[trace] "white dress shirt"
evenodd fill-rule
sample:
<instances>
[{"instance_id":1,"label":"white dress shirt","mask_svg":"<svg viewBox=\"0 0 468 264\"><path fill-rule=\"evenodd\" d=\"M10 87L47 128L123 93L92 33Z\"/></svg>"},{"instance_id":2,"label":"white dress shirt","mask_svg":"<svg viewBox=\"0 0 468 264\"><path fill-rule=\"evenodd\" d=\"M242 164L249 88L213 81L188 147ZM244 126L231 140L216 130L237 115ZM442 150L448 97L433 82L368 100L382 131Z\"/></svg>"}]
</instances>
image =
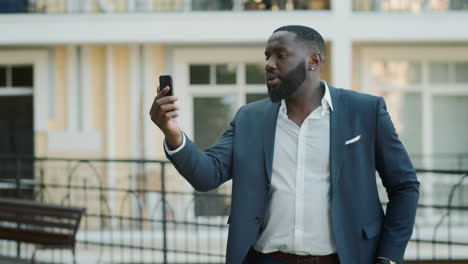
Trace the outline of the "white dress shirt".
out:
<instances>
[{"instance_id":1,"label":"white dress shirt","mask_svg":"<svg viewBox=\"0 0 468 264\"><path fill-rule=\"evenodd\" d=\"M325 255L337 252L332 233L330 217L330 169L329 165L330 143L330 113L333 109L329 88L326 82L322 81L325 91L324 96L321 101L321 105L308 115L300 127L288 118L286 104L282 99L277 119L271 182L269 202L264 223L264 229L254 246L256 250L265 253L279 251L302 255ZM164 140L164 146L168 154L172 155L184 148L186 140L183 134L183 143L175 150L170 150Z\"/></svg>"},{"instance_id":2,"label":"white dress shirt","mask_svg":"<svg viewBox=\"0 0 468 264\"><path fill-rule=\"evenodd\" d=\"M335 244L332 233L330 217L330 170L329 166L330 142L330 113L333 109L328 86L323 80L322 84L325 88L325 93L320 106L313 111L304 121L300 127L288 118L286 104L282 100L277 119L270 192L269 203L265 216L264 229L253 248L260 252L267 253L279 251L301 255L326 255L336 252Z\"/></svg>"}]
</instances>

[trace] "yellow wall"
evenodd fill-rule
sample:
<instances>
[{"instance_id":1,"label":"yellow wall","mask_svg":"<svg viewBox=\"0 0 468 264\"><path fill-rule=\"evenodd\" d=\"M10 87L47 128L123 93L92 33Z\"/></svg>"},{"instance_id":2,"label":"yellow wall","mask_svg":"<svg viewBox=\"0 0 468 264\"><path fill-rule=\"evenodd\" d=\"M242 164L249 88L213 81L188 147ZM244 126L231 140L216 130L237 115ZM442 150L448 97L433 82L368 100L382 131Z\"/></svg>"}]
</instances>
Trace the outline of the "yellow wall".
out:
<instances>
[{"instance_id":1,"label":"yellow wall","mask_svg":"<svg viewBox=\"0 0 468 264\"><path fill-rule=\"evenodd\" d=\"M154 45L151 47L153 56L152 59L153 66L154 68L155 76L164 75L169 73L165 70L164 63L165 59L164 52L164 45ZM160 129L155 126L147 116L146 122L151 122L151 124L155 128L154 131L155 145L156 153L154 159L166 159L165 154L163 150L163 142L164 136ZM155 83L155 88L156 90L157 83ZM155 91L154 95L157 93Z\"/></svg>"},{"instance_id":2,"label":"yellow wall","mask_svg":"<svg viewBox=\"0 0 468 264\"><path fill-rule=\"evenodd\" d=\"M94 45L89 47L90 62L89 63L89 73L91 89L91 99L93 112L92 115L93 121L92 128L96 131L103 135L101 138L102 142L101 146L102 148L100 153L103 158L107 148L107 141L105 140L106 128L106 55L105 46L100 46Z\"/></svg>"},{"instance_id":3,"label":"yellow wall","mask_svg":"<svg viewBox=\"0 0 468 264\"><path fill-rule=\"evenodd\" d=\"M114 124L113 131L115 138L114 144L115 146L115 152L113 156L118 157L127 158L129 155L129 130L130 132L129 115L130 111L129 106L129 66L129 50L128 46L122 45L115 45L112 50L113 54L113 62L112 69L114 77L114 85L113 89L114 93L114 106L113 110L114 118Z\"/></svg>"},{"instance_id":4,"label":"yellow wall","mask_svg":"<svg viewBox=\"0 0 468 264\"><path fill-rule=\"evenodd\" d=\"M331 44L330 42L326 42L325 44L326 52L325 62L322 67L321 75L321 79L325 80L327 83L331 84L331 75L332 77L331 68Z\"/></svg>"},{"instance_id":5,"label":"yellow wall","mask_svg":"<svg viewBox=\"0 0 468 264\"><path fill-rule=\"evenodd\" d=\"M67 88L66 90L67 82L67 50L65 46L55 46L54 72L55 92L55 113L54 118L50 119L48 124L49 130L56 131L62 131L66 129L66 122L67 110L66 106L67 98Z\"/></svg>"}]
</instances>

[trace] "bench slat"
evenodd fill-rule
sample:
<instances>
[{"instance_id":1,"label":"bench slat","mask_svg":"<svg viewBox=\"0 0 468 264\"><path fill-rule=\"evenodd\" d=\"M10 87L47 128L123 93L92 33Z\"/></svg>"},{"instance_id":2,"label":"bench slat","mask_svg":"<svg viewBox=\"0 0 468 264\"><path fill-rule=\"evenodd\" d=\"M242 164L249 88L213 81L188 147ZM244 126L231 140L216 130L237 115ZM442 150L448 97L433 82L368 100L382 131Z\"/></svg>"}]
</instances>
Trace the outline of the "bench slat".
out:
<instances>
[{"instance_id":1,"label":"bench slat","mask_svg":"<svg viewBox=\"0 0 468 264\"><path fill-rule=\"evenodd\" d=\"M85 213L85 208L74 207L46 204L34 201L6 198L0 198L0 239L34 244L45 248L68 249L73 250L75 245L75 236L79 226L82 215Z\"/></svg>"},{"instance_id":2,"label":"bench slat","mask_svg":"<svg viewBox=\"0 0 468 264\"><path fill-rule=\"evenodd\" d=\"M4 201L5 199L0 199L0 211L12 212L19 213L27 215L43 215L53 217L68 218L73 219L77 219L83 214L84 210L83 208L72 208L74 209L53 206L49 207L35 203L31 203L30 201L17 203L13 203L10 201Z\"/></svg>"},{"instance_id":3,"label":"bench slat","mask_svg":"<svg viewBox=\"0 0 468 264\"><path fill-rule=\"evenodd\" d=\"M56 221L39 216L25 216L17 214L7 212L3 212L0 216L0 222L5 222L18 223L27 224L40 227L56 227L62 229L60 230L65 230L74 231L76 224L76 219L71 223L57 222L61 219L53 219ZM66 219L66 221L70 222L71 220Z\"/></svg>"},{"instance_id":4,"label":"bench slat","mask_svg":"<svg viewBox=\"0 0 468 264\"><path fill-rule=\"evenodd\" d=\"M23 242L37 244L44 246L51 247L72 248L75 242L74 235L60 234L56 234L47 232L26 230L19 230L15 228L10 228L0 227L0 238L3 239Z\"/></svg>"}]
</instances>

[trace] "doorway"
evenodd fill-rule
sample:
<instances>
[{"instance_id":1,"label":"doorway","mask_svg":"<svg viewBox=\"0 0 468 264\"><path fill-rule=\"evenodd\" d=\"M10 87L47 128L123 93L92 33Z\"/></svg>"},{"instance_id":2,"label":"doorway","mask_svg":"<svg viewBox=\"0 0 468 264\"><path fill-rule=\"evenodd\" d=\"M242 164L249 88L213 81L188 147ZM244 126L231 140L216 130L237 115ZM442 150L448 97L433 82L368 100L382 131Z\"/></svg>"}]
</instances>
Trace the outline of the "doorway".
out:
<instances>
[{"instance_id":1,"label":"doorway","mask_svg":"<svg viewBox=\"0 0 468 264\"><path fill-rule=\"evenodd\" d=\"M33 116L33 96L1 96L0 99L0 197L14 197L31 198L33 193L32 187L34 176L34 159L33 161L34 147ZM17 189L18 182L20 184Z\"/></svg>"}]
</instances>

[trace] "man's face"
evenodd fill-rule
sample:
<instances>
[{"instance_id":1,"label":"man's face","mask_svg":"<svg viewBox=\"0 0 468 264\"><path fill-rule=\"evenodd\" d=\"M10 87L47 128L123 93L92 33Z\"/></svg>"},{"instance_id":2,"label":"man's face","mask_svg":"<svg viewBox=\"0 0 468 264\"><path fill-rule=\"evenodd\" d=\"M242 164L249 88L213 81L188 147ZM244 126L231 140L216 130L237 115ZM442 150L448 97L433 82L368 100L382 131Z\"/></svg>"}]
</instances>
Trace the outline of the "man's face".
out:
<instances>
[{"instance_id":1,"label":"man's face","mask_svg":"<svg viewBox=\"0 0 468 264\"><path fill-rule=\"evenodd\" d=\"M306 54L303 47L299 45L295 39L296 35L293 33L285 31L280 31L273 34L268 40L265 52L266 60L266 78L269 95L272 101L276 102L286 98L293 94L302 84L306 79Z\"/></svg>"}]
</instances>

